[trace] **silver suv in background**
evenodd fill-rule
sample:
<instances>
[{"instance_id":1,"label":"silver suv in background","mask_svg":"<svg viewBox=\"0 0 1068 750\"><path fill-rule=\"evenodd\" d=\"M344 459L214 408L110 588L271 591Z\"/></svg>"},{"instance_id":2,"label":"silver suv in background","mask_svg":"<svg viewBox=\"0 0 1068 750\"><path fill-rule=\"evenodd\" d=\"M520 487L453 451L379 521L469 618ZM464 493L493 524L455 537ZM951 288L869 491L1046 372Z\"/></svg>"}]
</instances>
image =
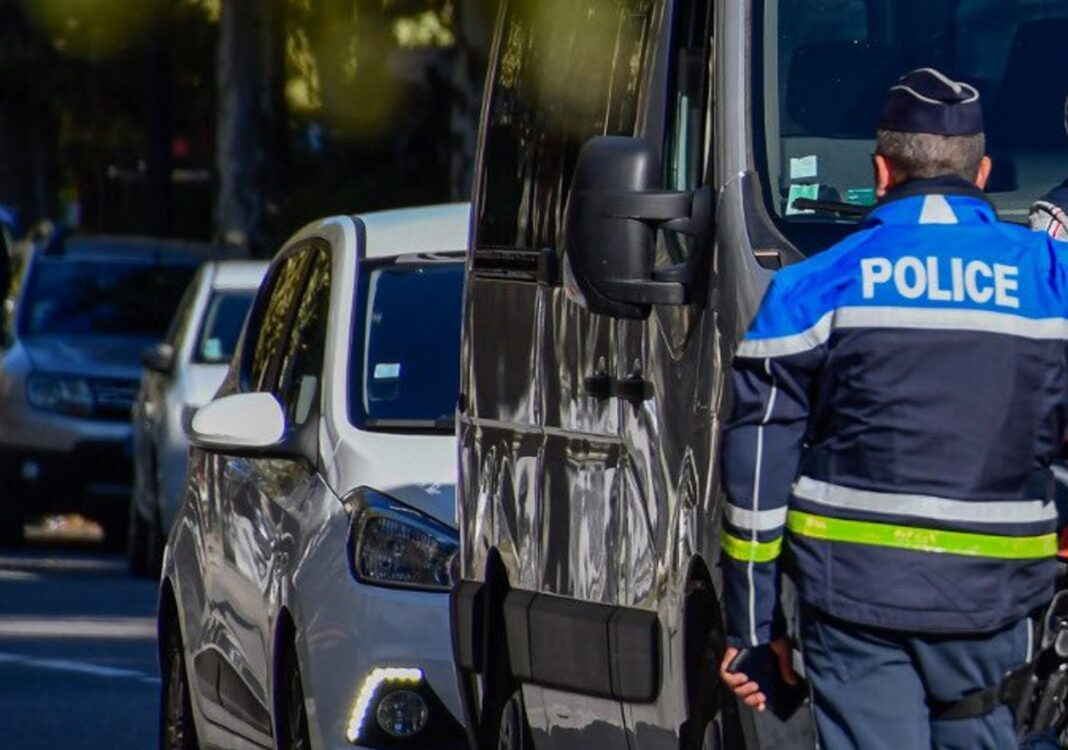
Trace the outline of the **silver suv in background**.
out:
<instances>
[{"instance_id":1,"label":"silver suv in background","mask_svg":"<svg viewBox=\"0 0 1068 750\"><path fill-rule=\"evenodd\" d=\"M145 367L133 412L134 458L134 493L131 505L127 554L130 571L136 575L157 575L165 538L184 489L188 455L187 430L194 412L213 398L224 378L253 300L269 264L265 261L233 261L212 261L203 265L189 286L164 341L143 351L142 360Z\"/></svg>"},{"instance_id":2,"label":"silver suv in background","mask_svg":"<svg viewBox=\"0 0 1068 750\"><path fill-rule=\"evenodd\" d=\"M35 248L28 259L0 363L0 482L5 490L0 500L0 542L21 543L25 519L53 512L81 512L104 523L109 545L125 543L132 475L130 414L140 379L141 351L163 337L180 299L199 265L215 252L207 246L139 238L72 238L52 246Z\"/></svg>"}]
</instances>

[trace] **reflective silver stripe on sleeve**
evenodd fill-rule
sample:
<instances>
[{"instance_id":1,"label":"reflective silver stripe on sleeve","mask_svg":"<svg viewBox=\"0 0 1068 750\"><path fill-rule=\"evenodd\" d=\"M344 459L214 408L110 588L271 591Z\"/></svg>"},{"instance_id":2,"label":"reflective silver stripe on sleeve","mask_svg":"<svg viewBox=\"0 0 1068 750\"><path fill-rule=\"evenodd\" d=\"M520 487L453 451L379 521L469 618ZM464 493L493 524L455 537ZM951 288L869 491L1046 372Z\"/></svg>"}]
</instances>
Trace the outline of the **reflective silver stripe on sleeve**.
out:
<instances>
[{"instance_id":1,"label":"reflective silver stripe on sleeve","mask_svg":"<svg viewBox=\"0 0 1068 750\"><path fill-rule=\"evenodd\" d=\"M794 486L792 493L795 497L832 508L911 517L947 522L996 523L1016 524L1048 522L1057 519L1055 503L1038 500L973 502L930 496L888 493L857 489L801 477Z\"/></svg>"},{"instance_id":2,"label":"reflective silver stripe on sleeve","mask_svg":"<svg viewBox=\"0 0 1068 750\"><path fill-rule=\"evenodd\" d=\"M770 422L777 396L777 380L772 372L769 360L765 359L764 364L765 372L771 381L771 388L766 410L763 416L757 431L756 448L752 497L752 512L757 512L759 507L762 472L764 427ZM755 618L755 603L756 595L754 579L755 557L750 557L747 567L748 607L750 634L750 644L754 647L758 645ZM757 545L757 529L752 529L750 544Z\"/></svg>"},{"instance_id":3,"label":"reflective silver stripe on sleeve","mask_svg":"<svg viewBox=\"0 0 1068 750\"><path fill-rule=\"evenodd\" d=\"M746 358L770 358L788 356L808 351L818 347L827 342L830 336L835 311L831 311L826 314L812 327L796 334L780 337L761 339L745 339L739 345L735 356Z\"/></svg>"},{"instance_id":4,"label":"reflective silver stripe on sleeve","mask_svg":"<svg viewBox=\"0 0 1068 750\"><path fill-rule=\"evenodd\" d=\"M729 503L725 506L725 518L730 524L741 529L763 532L777 530L785 526L788 508L784 507L776 509L761 511L748 510Z\"/></svg>"}]
</instances>

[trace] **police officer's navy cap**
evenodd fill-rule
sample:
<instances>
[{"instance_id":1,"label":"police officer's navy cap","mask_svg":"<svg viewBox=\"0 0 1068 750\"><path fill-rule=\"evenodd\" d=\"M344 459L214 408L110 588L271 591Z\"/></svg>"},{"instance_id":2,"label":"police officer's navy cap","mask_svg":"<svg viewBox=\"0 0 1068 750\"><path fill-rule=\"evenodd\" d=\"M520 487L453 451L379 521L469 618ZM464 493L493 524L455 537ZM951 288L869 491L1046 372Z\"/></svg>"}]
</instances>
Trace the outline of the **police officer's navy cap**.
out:
<instances>
[{"instance_id":1,"label":"police officer's navy cap","mask_svg":"<svg viewBox=\"0 0 1068 750\"><path fill-rule=\"evenodd\" d=\"M984 128L979 92L970 85L952 80L938 71L930 68L921 68L905 74L889 89L879 129L895 131L950 136L967 136L981 134Z\"/></svg>"}]
</instances>

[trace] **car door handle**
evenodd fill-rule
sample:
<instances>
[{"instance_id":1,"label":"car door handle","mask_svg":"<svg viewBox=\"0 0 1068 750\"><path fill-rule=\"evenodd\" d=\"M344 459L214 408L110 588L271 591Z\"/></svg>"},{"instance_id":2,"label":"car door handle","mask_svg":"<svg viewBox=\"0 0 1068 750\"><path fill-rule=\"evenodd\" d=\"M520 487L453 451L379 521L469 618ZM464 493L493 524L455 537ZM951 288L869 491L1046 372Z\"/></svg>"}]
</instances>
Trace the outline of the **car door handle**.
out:
<instances>
[{"instance_id":1,"label":"car door handle","mask_svg":"<svg viewBox=\"0 0 1068 750\"><path fill-rule=\"evenodd\" d=\"M613 379L608 373L602 372L598 372L584 378L584 387L587 395L601 401L609 399L613 394Z\"/></svg>"}]
</instances>

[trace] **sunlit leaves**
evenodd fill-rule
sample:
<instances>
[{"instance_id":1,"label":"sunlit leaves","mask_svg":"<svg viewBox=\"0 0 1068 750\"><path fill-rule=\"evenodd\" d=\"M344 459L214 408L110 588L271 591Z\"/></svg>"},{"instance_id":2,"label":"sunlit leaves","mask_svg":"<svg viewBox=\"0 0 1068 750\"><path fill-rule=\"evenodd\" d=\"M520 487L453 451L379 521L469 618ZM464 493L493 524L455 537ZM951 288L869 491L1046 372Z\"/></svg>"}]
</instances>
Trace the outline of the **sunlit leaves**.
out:
<instances>
[{"instance_id":1,"label":"sunlit leaves","mask_svg":"<svg viewBox=\"0 0 1068 750\"><path fill-rule=\"evenodd\" d=\"M163 7L163 0L40 0L23 0L23 4L31 19L45 30L56 50L66 55L94 59L100 59L119 54L143 38L157 11Z\"/></svg>"},{"instance_id":2,"label":"sunlit leaves","mask_svg":"<svg viewBox=\"0 0 1068 750\"><path fill-rule=\"evenodd\" d=\"M453 31L445 25L445 20L442 14L431 10L416 15L397 18L393 23L393 32L400 47L442 47L454 45L455 41Z\"/></svg>"}]
</instances>

